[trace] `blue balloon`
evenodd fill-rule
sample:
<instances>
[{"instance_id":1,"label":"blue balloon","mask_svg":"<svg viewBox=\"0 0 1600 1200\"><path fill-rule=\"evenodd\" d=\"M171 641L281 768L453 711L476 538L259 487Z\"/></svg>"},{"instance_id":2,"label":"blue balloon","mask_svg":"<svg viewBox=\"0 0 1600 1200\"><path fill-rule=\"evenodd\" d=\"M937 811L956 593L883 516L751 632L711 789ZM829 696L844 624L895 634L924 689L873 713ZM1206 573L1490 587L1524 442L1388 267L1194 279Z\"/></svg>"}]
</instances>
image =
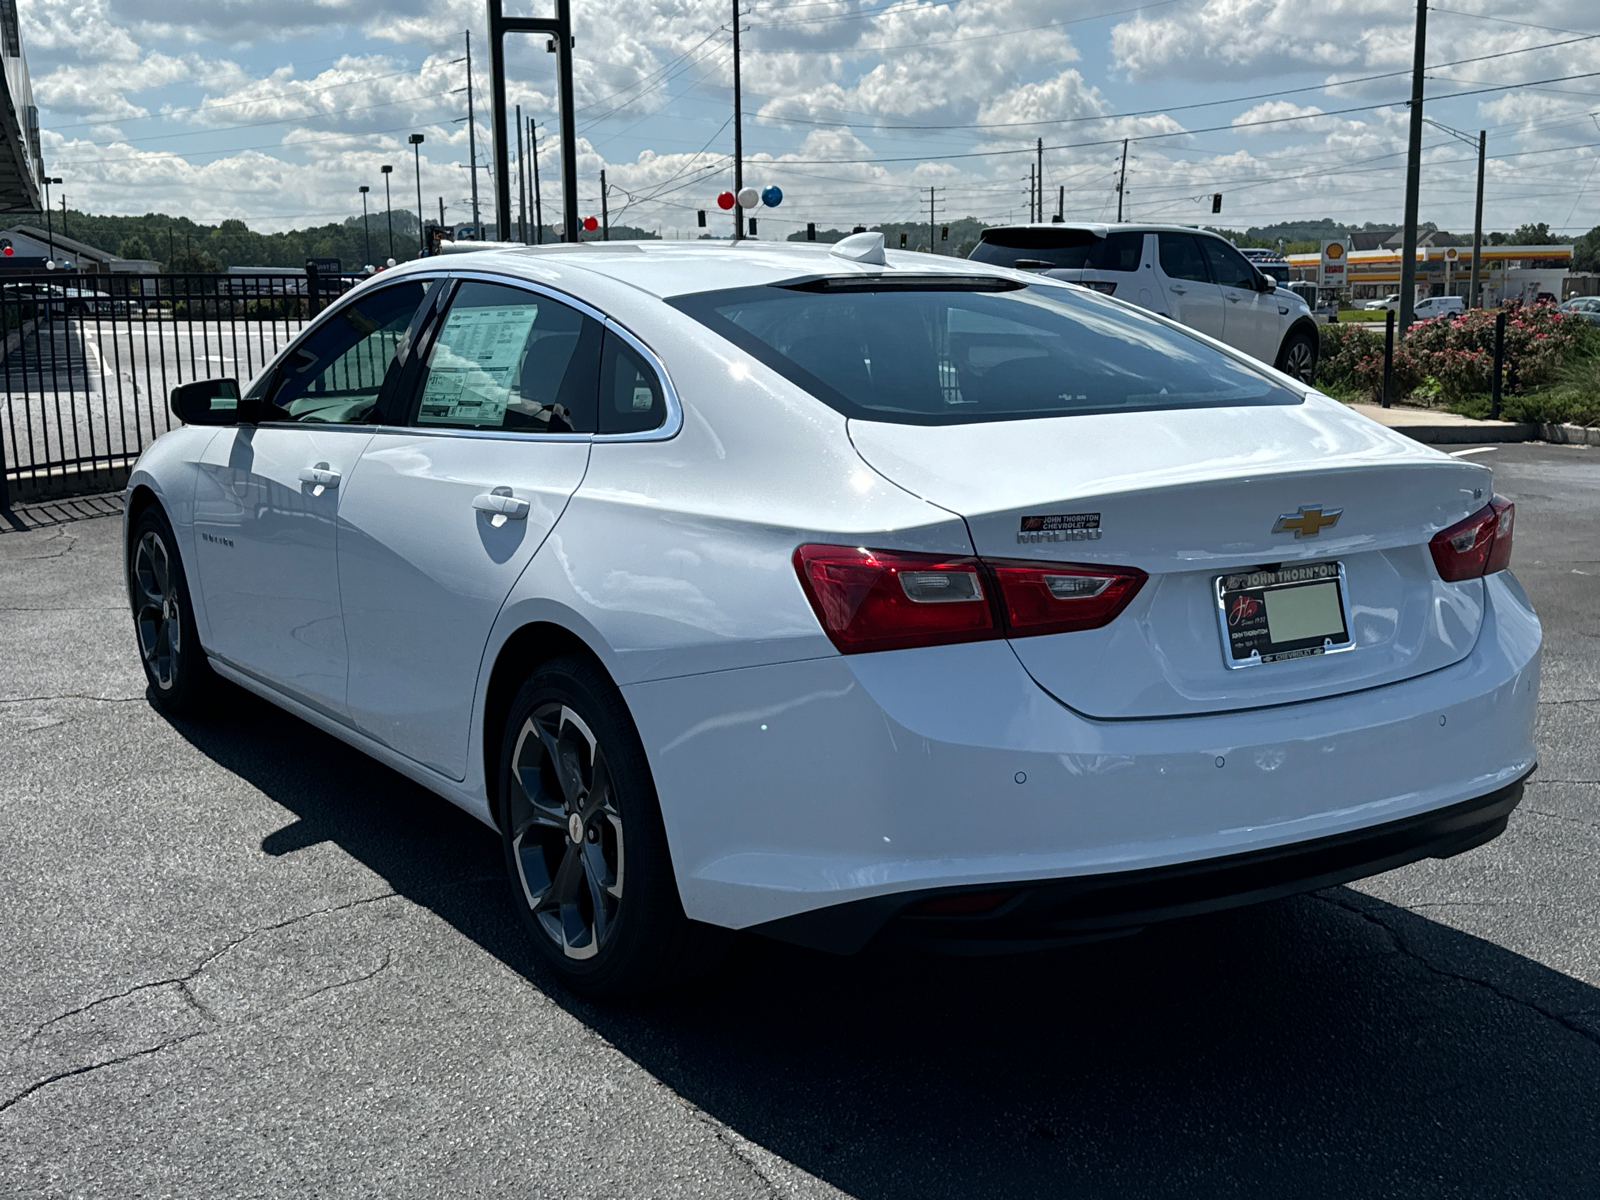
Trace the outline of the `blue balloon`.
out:
<instances>
[{"instance_id":1,"label":"blue balloon","mask_svg":"<svg viewBox=\"0 0 1600 1200\"><path fill-rule=\"evenodd\" d=\"M761 199L763 204L769 207L776 207L781 203L783 195L780 189L775 185L769 185L761 191Z\"/></svg>"}]
</instances>

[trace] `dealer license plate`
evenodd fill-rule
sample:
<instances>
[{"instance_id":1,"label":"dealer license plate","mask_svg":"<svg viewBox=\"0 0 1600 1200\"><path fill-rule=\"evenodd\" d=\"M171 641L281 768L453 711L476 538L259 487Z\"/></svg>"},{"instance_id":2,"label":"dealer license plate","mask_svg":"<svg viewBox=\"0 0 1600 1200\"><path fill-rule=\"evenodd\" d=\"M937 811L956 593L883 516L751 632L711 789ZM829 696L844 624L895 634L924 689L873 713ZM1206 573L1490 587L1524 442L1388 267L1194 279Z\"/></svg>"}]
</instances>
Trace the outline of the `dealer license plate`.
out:
<instances>
[{"instance_id":1,"label":"dealer license plate","mask_svg":"<svg viewBox=\"0 0 1600 1200\"><path fill-rule=\"evenodd\" d=\"M1231 667L1243 667L1352 649L1342 567L1337 563L1318 563L1223 575L1215 580L1226 662Z\"/></svg>"}]
</instances>

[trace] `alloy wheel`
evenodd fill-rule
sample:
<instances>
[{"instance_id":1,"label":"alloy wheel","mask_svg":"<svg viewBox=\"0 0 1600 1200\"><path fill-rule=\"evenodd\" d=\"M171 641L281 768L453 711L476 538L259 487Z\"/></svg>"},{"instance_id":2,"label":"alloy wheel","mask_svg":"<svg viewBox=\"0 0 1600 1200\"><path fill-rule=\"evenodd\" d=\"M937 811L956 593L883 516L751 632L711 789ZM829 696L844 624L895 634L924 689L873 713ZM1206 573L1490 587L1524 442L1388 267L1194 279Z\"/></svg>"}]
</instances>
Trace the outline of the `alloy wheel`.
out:
<instances>
[{"instance_id":1,"label":"alloy wheel","mask_svg":"<svg viewBox=\"0 0 1600 1200\"><path fill-rule=\"evenodd\" d=\"M133 574L135 617L141 655L158 687L169 691L176 681L181 643L181 622L169 553L162 538L155 531L147 531L140 539L136 548Z\"/></svg>"},{"instance_id":2,"label":"alloy wheel","mask_svg":"<svg viewBox=\"0 0 1600 1200\"><path fill-rule=\"evenodd\" d=\"M563 704L550 703L537 707L521 728L512 762L510 817L512 849L525 899L542 930L571 959L586 959L595 956L613 934L624 883L624 842L622 821L605 756L593 732L577 713Z\"/></svg>"},{"instance_id":3,"label":"alloy wheel","mask_svg":"<svg viewBox=\"0 0 1600 1200\"><path fill-rule=\"evenodd\" d=\"M1285 373L1305 383L1309 384L1313 382L1315 358L1311 345L1303 340L1297 340L1288 348L1285 358Z\"/></svg>"}]
</instances>

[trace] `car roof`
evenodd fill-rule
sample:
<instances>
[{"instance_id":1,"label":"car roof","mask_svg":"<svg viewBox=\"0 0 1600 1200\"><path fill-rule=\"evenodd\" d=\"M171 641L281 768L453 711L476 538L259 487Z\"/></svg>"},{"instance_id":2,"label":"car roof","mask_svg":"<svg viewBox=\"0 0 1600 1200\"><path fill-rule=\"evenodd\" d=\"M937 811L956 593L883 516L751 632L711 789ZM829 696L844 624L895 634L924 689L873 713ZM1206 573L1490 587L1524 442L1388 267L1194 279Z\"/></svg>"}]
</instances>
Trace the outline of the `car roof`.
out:
<instances>
[{"instance_id":1,"label":"car roof","mask_svg":"<svg viewBox=\"0 0 1600 1200\"><path fill-rule=\"evenodd\" d=\"M993 233L1007 233L1034 230L1052 231L1057 230L1069 230L1086 231L1101 237L1113 232L1176 232L1205 234L1217 237L1221 236L1212 230L1188 225L1139 222L1108 223L1067 221L1063 222L1039 222L990 227L980 232L980 241Z\"/></svg>"},{"instance_id":2,"label":"car roof","mask_svg":"<svg viewBox=\"0 0 1600 1200\"><path fill-rule=\"evenodd\" d=\"M392 280L403 273L433 272L443 267L453 271L490 270L555 285L578 284L583 276L613 281L658 298L743 287L760 286L806 278L912 275L994 276L1038 283L1036 276L967 259L911 252L885 251L885 265L862 263L832 254L828 243L797 243L653 240L565 243L536 247L498 248L423 259L383 272L380 277Z\"/></svg>"}]
</instances>

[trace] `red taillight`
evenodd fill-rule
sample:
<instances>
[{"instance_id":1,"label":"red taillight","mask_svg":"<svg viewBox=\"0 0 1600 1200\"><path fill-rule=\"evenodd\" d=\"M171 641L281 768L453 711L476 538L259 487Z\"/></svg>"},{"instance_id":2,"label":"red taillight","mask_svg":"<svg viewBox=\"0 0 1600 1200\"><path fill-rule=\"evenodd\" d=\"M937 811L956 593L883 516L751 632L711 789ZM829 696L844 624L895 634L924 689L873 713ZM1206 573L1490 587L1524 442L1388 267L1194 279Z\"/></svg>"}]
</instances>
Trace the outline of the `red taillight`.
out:
<instances>
[{"instance_id":1,"label":"red taillight","mask_svg":"<svg viewBox=\"0 0 1600 1200\"><path fill-rule=\"evenodd\" d=\"M929 555L809 543L798 548L793 559L800 581L825 631L841 653L856 653L998 638L1029 636L1097 628L1110 622L1128 605L1147 577L1137 569Z\"/></svg>"},{"instance_id":2,"label":"red taillight","mask_svg":"<svg viewBox=\"0 0 1600 1200\"><path fill-rule=\"evenodd\" d=\"M794 564L807 595L826 633L843 654L977 640L1000 636L977 560L827 545L801 545L794 554Z\"/></svg>"},{"instance_id":3,"label":"red taillight","mask_svg":"<svg viewBox=\"0 0 1600 1200\"><path fill-rule=\"evenodd\" d=\"M1487 506L1462 521L1439 532L1430 540L1430 550L1440 576L1446 581L1460 581L1507 569L1510 564L1514 527L1515 504L1496 494Z\"/></svg>"},{"instance_id":4,"label":"red taillight","mask_svg":"<svg viewBox=\"0 0 1600 1200\"><path fill-rule=\"evenodd\" d=\"M1027 636L1098 628L1112 621L1131 601L1148 577L1144 572L1131 568L1112 568L1075 564L1044 564L1027 561L982 560L997 581L1008 636Z\"/></svg>"}]
</instances>

